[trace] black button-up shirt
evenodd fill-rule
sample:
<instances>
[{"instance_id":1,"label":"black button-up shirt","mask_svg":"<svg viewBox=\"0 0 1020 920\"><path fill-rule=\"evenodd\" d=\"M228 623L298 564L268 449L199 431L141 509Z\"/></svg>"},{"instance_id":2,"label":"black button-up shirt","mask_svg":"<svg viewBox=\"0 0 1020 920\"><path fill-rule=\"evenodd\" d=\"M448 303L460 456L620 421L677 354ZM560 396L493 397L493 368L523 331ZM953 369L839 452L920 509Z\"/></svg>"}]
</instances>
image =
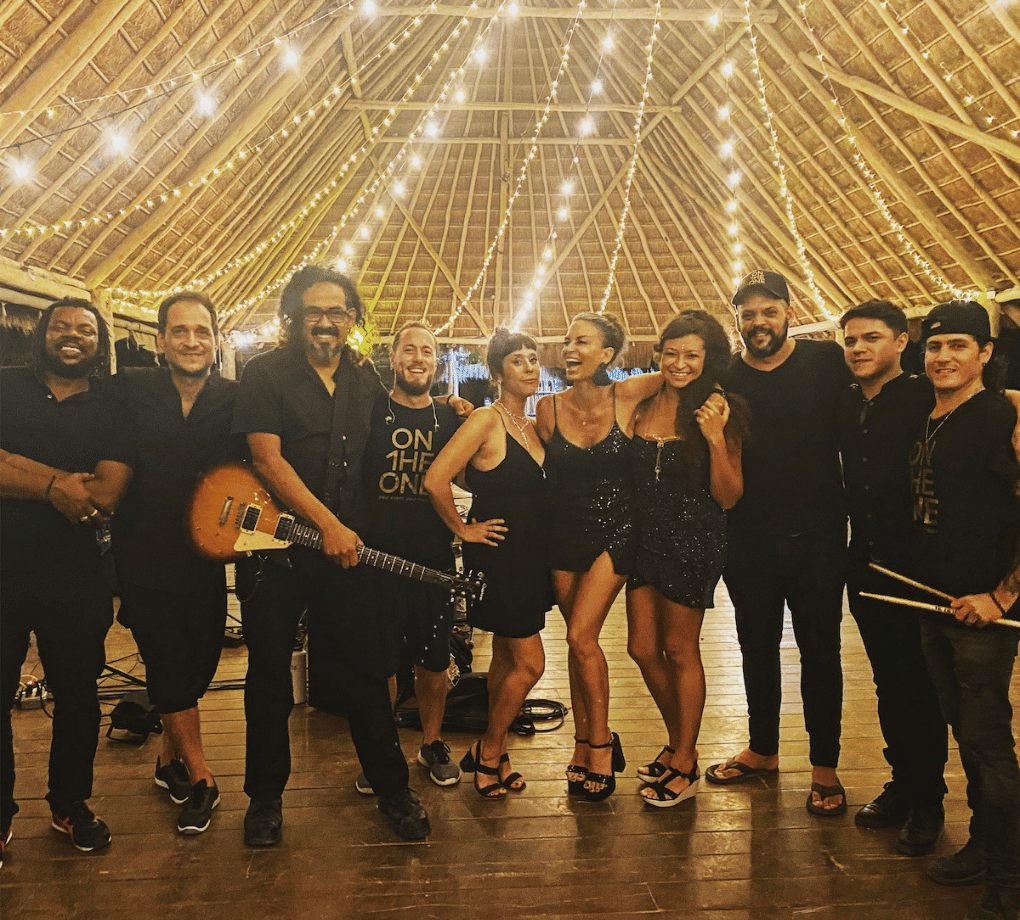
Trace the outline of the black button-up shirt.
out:
<instances>
[{"instance_id":1,"label":"black button-up shirt","mask_svg":"<svg viewBox=\"0 0 1020 920\"><path fill-rule=\"evenodd\" d=\"M186 511L199 474L219 462L242 455L241 439L230 435L238 384L215 375L209 377L186 418L182 413L181 398L168 368L154 369L128 369L119 373L114 381L114 393L130 416L133 441L133 477L128 491L113 521L114 550L119 581L163 591L182 592L224 587L224 566L197 556L190 547L185 524Z\"/></svg>"},{"instance_id":2,"label":"black button-up shirt","mask_svg":"<svg viewBox=\"0 0 1020 920\"><path fill-rule=\"evenodd\" d=\"M58 401L30 367L0 368L0 448L67 472L92 472L101 460L130 463L130 449L122 442L127 426L120 410L110 396L108 381L93 378L87 390ZM47 502L4 498L0 502L0 566L6 571L36 573L97 571L101 560L94 526L71 523Z\"/></svg>"},{"instance_id":3,"label":"black button-up shirt","mask_svg":"<svg viewBox=\"0 0 1020 920\"><path fill-rule=\"evenodd\" d=\"M369 363L357 368L343 355L334 376L336 391L332 397L300 348L284 346L251 359L245 367L240 384L232 431L239 434L264 433L278 435L281 440L281 453L310 491L321 501L324 497L334 415L334 397L343 408L337 459L340 464L339 493L331 509L345 525L355 530L363 529L368 520L368 497L363 486L361 465L374 403L386 394L376 371Z\"/></svg>"},{"instance_id":4,"label":"black button-up shirt","mask_svg":"<svg viewBox=\"0 0 1020 920\"><path fill-rule=\"evenodd\" d=\"M934 405L933 389L928 378L902 374L886 383L873 399L866 400L859 384L854 384L842 394L838 415L840 448L851 523L851 553L859 560L873 559L890 565L903 555L909 536L911 508L908 456L920 426Z\"/></svg>"}]
</instances>

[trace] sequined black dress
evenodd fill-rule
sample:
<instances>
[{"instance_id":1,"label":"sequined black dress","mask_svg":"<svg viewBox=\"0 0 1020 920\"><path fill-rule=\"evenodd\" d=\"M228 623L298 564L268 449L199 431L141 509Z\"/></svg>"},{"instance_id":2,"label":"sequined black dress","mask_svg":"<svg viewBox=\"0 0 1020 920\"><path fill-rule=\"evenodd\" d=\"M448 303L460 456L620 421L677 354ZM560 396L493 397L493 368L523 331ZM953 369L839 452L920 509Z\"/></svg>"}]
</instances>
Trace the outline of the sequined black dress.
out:
<instances>
[{"instance_id":1,"label":"sequined black dress","mask_svg":"<svg viewBox=\"0 0 1020 920\"><path fill-rule=\"evenodd\" d=\"M639 534L635 564L627 586L628 591L649 584L670 601L698 609L712 608L715 589L723 571L726 555L726 513L711 496L709 458L704 454L693 471L689 469L683 443L678 440L660 442L635 436L632 441L632 449Z\"/></svg>"},{"instance_id":2,"label":"sequined black dress","mask_svg":"<svg viewBox=\"0 0 1020 920\"><path fill-rule=\"evenodd\" d=\"M634 524L634 497L630 441L615 421L615 387L614 383L614 422L605 438L588 448L580 448L565 439L557 425L546 447L546 468L549 472L550 490L549 552L552 570L586 572L602 553L608 551L617 575L630 575L636 547L636 532ZM554 395L553 404L555 419L557 402Z\"/></svg>"},{"instance_id":3,"label":"sequined black dress","mask_svg":"<svg viewBox=\"0 0 1020 920\"><path fill-rule=\"evenodd\" d=\"M488 586L482 600L468 609L468 622L473 626L506 638L526 638L539 632L545 626L545 614L555 604L547 547L548 531L545 518L547 507L546 482L543 469L520 443L506 434L506 456L496 467L488 471L477 470L469 464L465 473L467 487L474 495L470 517L478 521L503 518L508 529L504 539L497 547L467 542L462 548L465 568L485 574Z\"/></svg>"}]
</instances>

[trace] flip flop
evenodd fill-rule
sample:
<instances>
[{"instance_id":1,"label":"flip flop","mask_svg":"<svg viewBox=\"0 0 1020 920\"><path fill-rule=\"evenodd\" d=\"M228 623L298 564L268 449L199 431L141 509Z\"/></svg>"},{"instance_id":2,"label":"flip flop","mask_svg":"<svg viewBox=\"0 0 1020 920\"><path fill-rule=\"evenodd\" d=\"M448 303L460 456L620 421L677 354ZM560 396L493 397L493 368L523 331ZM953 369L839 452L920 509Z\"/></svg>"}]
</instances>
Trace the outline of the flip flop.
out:
<instances>
[{"instance_id":1,"label":"flip flop","mask_svg":"<svg viewBox=\"0 0 1020 920\"><path fill-rule=\"evenodd\" d=\"M709 767L705 772L705 777L709 782L720 785L725 785L745 782L758 777L776 774L780 772L778 768L753 768L734 758L730 758L726 762ZM719 771L727 771L735 768L738 772L735 776L724 777L719 775Z\"/></svg>"},{"instance_id":2,"label":"flip flop","mask_svg":"<svg viewBox=\"0 0 1020 920\"><path fill-rule=\"evenodd\" d=\"M844 814L847 810L846 791L841 784L826 786L813 781L806 803L807 810L812 814L823 817L832 817ZM837 796L842 796L842 802L834 808L826 809L822 804L813 804L812 795L816 791L822 799Z\"/></svg>"}]
</instances>

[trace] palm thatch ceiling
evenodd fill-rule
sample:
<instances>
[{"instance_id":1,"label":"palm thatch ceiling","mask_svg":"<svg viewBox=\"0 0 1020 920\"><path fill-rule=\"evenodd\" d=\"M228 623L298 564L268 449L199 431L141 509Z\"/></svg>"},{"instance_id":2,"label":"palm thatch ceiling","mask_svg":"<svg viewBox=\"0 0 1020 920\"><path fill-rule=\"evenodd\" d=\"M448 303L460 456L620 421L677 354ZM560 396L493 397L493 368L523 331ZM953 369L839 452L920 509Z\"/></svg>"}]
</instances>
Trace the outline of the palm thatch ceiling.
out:
<instances>
[{"instance_id":1,"label":"palm thatch ceiling","mask_svg":"<svg viewBox=\"0 0 1020 920\"><path fill-rule=\"evenodd\" d=\"M691 305L722 312L739 270L775 266L795 281L802 324L823 322L851 302L879 296L920 308L959 292L1008 290L1020 284L1020 9L1018 0L555 0L408 3L383 0L3 0L0 14L0 254L15 263L76 278L128 315L145 316L166 290L203 286L221 307L227 329L257 328L275 312L281 281L306 259L336 262L357 280L380 335L409 319L424 319L456 339L478 339L499 323L516 322L543 336L560 337L570 314L602 306L622 317L633 337L650 337L677 311Z\"/></svg>"}]
</instances>

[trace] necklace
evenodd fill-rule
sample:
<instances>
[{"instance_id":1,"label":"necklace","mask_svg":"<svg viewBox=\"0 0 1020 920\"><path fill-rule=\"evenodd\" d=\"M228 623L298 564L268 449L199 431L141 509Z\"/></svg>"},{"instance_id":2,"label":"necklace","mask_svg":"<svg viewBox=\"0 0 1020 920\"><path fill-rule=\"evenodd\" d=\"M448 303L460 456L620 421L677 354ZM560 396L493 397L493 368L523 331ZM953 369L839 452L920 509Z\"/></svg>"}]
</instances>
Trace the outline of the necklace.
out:
<instances>
[{"instance_id":1,"label":"necklace","mask_svg":"<svg viewBox=\"0 0 1020 920\"><path fill-rule=\"evenodd\" d=\"M525 416L519 416L509 410L501 400L497 398L496 403L506 414L511 421L521 434L524 440L524 446L530 453L530 445L527 433L527 426L529 419ZM522 426L521 422L525 423Z\"/></svg>"},{"instance_id":2,"label":"necklace","mask_svg":"<svg viewBox=\"0 0 1020 920\"><path fill-rule=\"evenodd\" d=\"M925 446L930 445L931 440L935 437L940 429L955 411L958 406L951 410L941 417L933 429L930 428L932 420L931 415L928 416L925 427Z\"/></svg>"},{"instance_id":3,"label":"necklace","mask_svg":"<svg viewBox=\"0 0 1020 920\"><path fill-rule=\"evenodd\" d=\"M393 424L396 416L393 402L391 396L388 394L388 413L385 419L385 423L389 425ZM436 412L434 400L430 400L430 407L432 410L434 425L434 430L438 431L440 426Z\"/></svg>"}]
</instances>

